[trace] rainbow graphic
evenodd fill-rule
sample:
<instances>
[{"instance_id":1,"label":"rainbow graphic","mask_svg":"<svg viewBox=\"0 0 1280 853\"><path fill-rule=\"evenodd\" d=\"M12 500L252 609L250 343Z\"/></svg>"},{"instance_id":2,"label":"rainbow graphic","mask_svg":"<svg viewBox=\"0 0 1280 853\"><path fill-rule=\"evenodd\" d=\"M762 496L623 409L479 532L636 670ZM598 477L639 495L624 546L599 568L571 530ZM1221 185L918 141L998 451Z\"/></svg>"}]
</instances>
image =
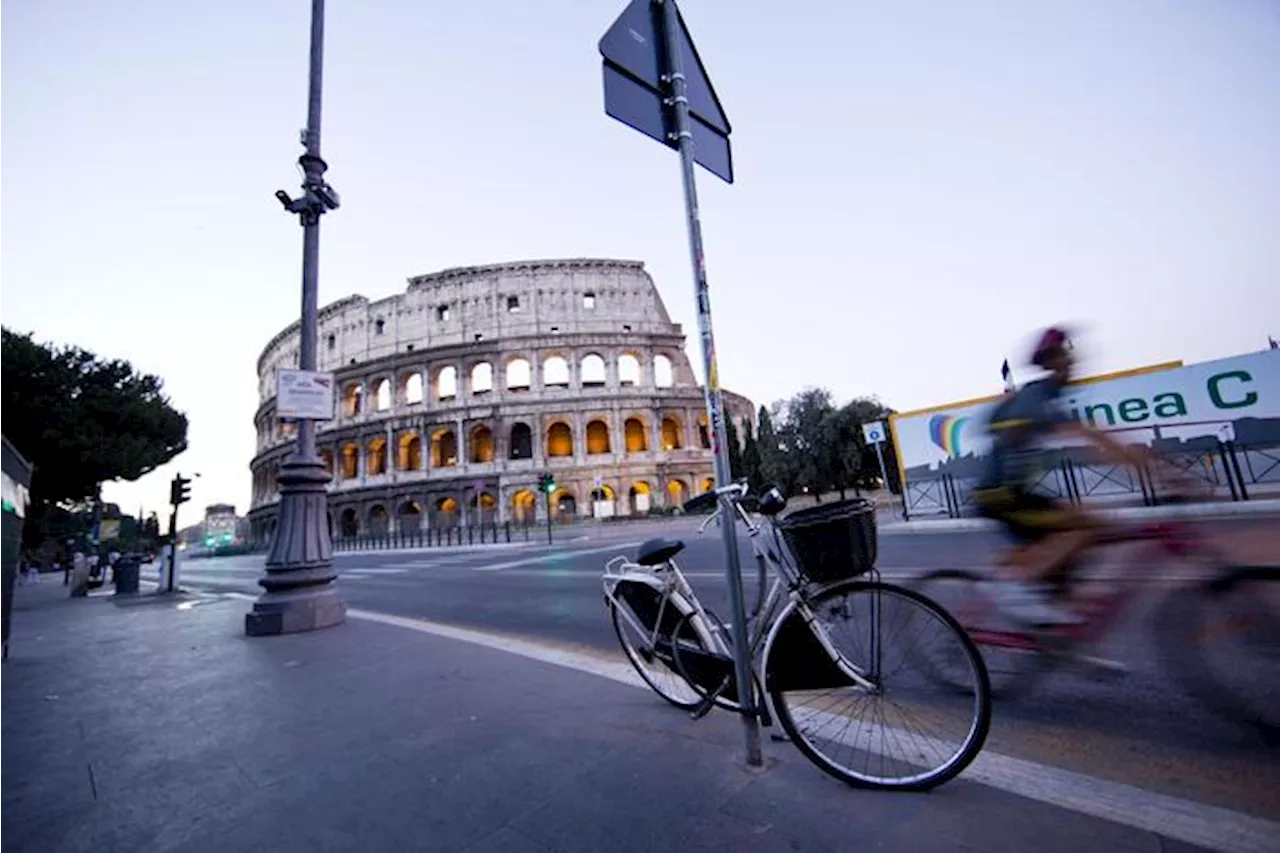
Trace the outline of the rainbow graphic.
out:
<instances>
[{"instance_id":1,"label":"rainbow graphic","mask_svg":"<svg viewBox=\"0 0 1280 853\"><path fill-rule=\"evenodd\" d=\"M959 458L962 451L960 439L961 433L969 419L965 417L958 417L940 414L932 417L929 422L929 431L932 442L946 453L949 458Z\"/></svg>"}]
</instances>

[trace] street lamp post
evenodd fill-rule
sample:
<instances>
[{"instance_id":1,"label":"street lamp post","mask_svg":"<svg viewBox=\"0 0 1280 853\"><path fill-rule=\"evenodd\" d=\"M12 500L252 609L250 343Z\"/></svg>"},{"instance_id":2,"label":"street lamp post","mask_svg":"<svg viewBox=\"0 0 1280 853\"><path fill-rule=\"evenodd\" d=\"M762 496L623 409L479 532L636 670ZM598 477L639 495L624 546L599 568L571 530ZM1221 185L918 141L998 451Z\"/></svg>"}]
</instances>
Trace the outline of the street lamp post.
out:
<instances>
[{"instance_id":1,"label":"street lamp post","mask_svg":"<svg viewBox=\"0 0 1280 853\"><path fill-rule=\"evenodd\" d=\"M245 634L259 636L314 630L344 622L347 610L333 585L332 546L328 527L327 472L316 451L316 421L304 419L298 425L295 451L281 466L279 475L280 497L278 518L263 577L257 582L265 589L245 618ZM304 233L299 368L305 371L316 371L317 361L319 228L321 214L338 207L338 194L323 180L327 166L320 155L324 0L312 0L308 117L303 139L305 151L298 160L304 176L302 197L292 200L284 190L275 193L288 212L298 214Z\"/></svg>"}]
</instances>

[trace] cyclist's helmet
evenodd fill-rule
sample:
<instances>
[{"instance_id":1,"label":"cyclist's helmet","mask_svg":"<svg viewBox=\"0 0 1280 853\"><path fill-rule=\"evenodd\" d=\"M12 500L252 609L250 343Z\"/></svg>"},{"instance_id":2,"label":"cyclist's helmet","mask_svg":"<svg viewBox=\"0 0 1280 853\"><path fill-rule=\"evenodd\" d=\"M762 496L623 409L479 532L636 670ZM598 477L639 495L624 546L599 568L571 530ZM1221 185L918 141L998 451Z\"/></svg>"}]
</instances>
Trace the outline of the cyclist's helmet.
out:
<instances>
[{"instance_id":1,"label":"cyclist's helmet","mask_svg":"<svg viewBox=\"0 0 1280 853\"><path fill-rule=\"evenodd\" d=\"M1066 332L1058 327L1051 327L1044 332L1033 350L1032 361L1034 365L1042 367L1049 356L1064 349L1069 347L1069 340Z\"/></svg>"}]
</instances>

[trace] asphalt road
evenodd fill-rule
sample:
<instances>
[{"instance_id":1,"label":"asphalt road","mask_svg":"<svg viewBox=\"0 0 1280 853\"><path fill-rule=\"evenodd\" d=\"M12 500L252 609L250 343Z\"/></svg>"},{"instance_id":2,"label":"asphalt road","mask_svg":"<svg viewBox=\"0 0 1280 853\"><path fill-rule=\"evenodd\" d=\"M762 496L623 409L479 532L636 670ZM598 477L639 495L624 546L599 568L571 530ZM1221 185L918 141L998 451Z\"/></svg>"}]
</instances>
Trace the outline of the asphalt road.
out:
<instances>
[{"instance_id":1,"label":"asphalt road","mask_svg":"<svg viewBox=\"0 0 1280 853\"><path fill-rule=\"evenodd\" d=\"M1097 651L1126 663L1131 673L1121 681L1099 681L1077 672L1055 672L1029 697L999 702L988 748L1006 755L1274 820L1280 815L1280 752L1206 711L1175 684L1151 640L1151 622L1161 616L1160 604L1197 568L1145 565L1150 587ZM688 520L560 531L554 547L538 542L464 550L431 550L338 555L339 584L349 607L417 618L533 640L550 645L622 659L603 605L600 577L604 561L619 553L631 553L640 540L659 533L683 539L688 545L678 559L706 604L728 618L721 540L714 529L698 537ZM935 567L986 568L1003 544L997 536L982 532L881 535L878 563L886 578L906 580ZM262 556L185 561L181 584L194 589L257 593ZM1243 522L1204 523L1217 536L1231 537Z\"/></svg>"}]
</instances>

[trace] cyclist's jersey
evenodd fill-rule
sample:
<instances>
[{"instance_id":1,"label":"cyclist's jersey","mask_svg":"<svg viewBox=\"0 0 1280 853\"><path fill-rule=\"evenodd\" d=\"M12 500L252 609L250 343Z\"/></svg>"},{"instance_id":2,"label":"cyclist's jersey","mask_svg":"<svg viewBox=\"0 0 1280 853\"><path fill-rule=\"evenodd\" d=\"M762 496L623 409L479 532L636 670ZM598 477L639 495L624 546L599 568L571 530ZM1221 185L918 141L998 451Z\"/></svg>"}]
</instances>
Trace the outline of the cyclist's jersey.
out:
<instances>
[{"instance_id":1,"label":"cyclist's jersey","mask_svg":"<svg viewBox=\"0 0 1280 853\"><path fill-rule=\"evenodd\" d=\"M988 419L987 428L993 442L984 471L978 482L978 488L1026 487L1037 469L1038 441L1046 436L1057 426L1072 419L1057 405L1063 385L1051 376L1027 384L996 404Z\"/></svg>"}]
</instances>

